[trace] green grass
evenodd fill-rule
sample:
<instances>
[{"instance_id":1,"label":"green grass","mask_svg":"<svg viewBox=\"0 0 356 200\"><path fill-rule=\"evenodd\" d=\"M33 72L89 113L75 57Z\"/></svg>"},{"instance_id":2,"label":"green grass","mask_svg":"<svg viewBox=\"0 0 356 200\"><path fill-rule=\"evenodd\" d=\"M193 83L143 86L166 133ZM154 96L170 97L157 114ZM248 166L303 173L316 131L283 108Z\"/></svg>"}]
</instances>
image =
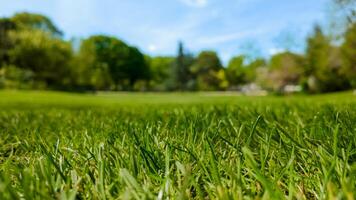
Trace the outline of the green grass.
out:
<instances>
[{"instance_id":1,"label":"green grass","mask_svg":"<svg viewBox=\"0 0 356 200\"><path fill-rule=\"evenodd\" d=\"M134 94L129 93L74 94L51 92L34 92L0 91L0 199L213 199L356 199L356 96L349 92L344 93L312 96L268 97L251 97L228 95L218 95L214 93Z\"/></svg>"}]
</instances>

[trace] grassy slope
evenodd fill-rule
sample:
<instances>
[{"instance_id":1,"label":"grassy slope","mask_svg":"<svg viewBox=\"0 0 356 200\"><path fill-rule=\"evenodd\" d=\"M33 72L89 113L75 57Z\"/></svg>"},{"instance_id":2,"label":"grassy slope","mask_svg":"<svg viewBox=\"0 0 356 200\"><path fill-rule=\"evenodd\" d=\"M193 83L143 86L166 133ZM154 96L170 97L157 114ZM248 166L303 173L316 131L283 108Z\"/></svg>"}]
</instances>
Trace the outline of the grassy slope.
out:
<instances>
[{"instance_id":1,"label":"grassy slope","mask_svg":"<svg viewBox=\"0 0 356 200\"><path fill-rule=\"evenodd\" d=\"M218 96L206 93L192 94L123 94L109 94L85 95L51 92L28 92L0 91L0 199L12 199L22 197L29 199L46 198L129 198L141 199L146 198L221 198L264 197L272 199L285 198L333 198L337 196L351 199L355 197L356 183L356 97L350 93L332 94L309 97L305 96L287 97L260 97Z\"/></svg>"},{"instance_id":2,"label":"grassy slope","mask_svg":"<svg viewBox=\"0 0 356 200\"><path fill-rule=\"evenodd\" d=\"M0 107L24 107L43 106L76 107L94 106L105 107L130 106L153 105L177 105L216 104L234 104L234 105L247 102L268 103L274 102L283 103L294 102L329 103L347 103L356 101L356 96L349 92L321 95L309 96L303 95L284 97L267 96L265 97L253 97L233 95L233 92L226 95L223 93L145 93L109 93L87 94L81 94L54 92L34 91L0 91Z\"/></svg>"}]
</instances>

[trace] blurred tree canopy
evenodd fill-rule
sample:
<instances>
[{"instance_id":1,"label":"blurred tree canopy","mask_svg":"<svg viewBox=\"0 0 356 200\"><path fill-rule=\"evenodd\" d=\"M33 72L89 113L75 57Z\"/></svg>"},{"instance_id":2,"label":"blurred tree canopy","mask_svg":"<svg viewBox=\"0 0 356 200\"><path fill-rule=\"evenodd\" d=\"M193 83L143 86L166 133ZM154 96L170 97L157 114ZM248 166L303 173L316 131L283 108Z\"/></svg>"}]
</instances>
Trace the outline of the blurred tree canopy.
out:
<instances>
[{"instance_id":1,"label":"blurred tree canopy","mask_svg":"<svg viewBox=\"0 0 356 200\"><path fill-rule=\"evenodd\" d=\"M341 48L342 66L340 70L340 73L347 77L348 80L353 88L356 88L356 21L355 23L351 24L345 34L345 39L343 43Z\"/></svg>"},{"instance_id":2,"label":"blurred tree canopy","mask_svg":"<svg viewBox=\"0 0 356 200\"><path fill-rule=\"evenodd\" d=\"M173 66L174 70L173 71L173 76L175 81L173 89L182 90L194 89L195 85L195 83L192 78L192 75L190 69L191 66L194 62L194 57L185 51L184 46L182 42L179 42L178 45L178 55L177 55L175 64Z\"/></svg>"},{"instance_id":3,"label":"blurred tree canopy","mask_svg":"<svg viewBox=\"0 0 356 200\"><path fill-rule=\"evenodd\" d=\"M329 39L325 36L323 32L319 26L314 27L314 33L308 38L307 45L306 60L307 64L306 70L306 74L309 80L307 86L308 89L313 92L326 92L342 90L344 88L349 88L348 83L349 84L341 72L342 67L341 66L340 51L339 47L332 46Z\"/></svg>"},{"instance_id":4,"label":"blurred tree canopy","mask_svg":"<svg viewBox=\"0 0 356 200\"><path fill-rule=\"evenodd\" d=\"M87 79L94 87L99 85L98 89L110 88L110 83L108 75L114 84L114 89L132 89L137 80L148 80L149 76L149 69L142 53L137 48L128 46L127 44L120 40L109 36L98 35L96 36L92 36L82 42L80 49L79 55L81 59L80 60L90 59L86 61L83 61L82 70L89 71L85 73L89 76ZM97 76L102 75L103 80L100 80L100 77L95 78L95 80L90 80L92 76Z\"/></svg>"},{"instance_id":5,"label":"blurred tree canopy","mask_svg":"<svg viewBox=\"0 0 356 200\"><path fill-rule=\"evenodd\" d=\"M51 38L46 32L36 30L32 31L26 30L22 30L17 32L12 32L10 35L14 45L9 51L10 63L20 68L32 71L35 75L34 77L36 81L42 82L50 87L59 88L62 86L70 83L66 75L69 73L70 69L69 63L72 58L72 51L71 44L55 38Z\"/></svg>"},{"instance_id":6,"label":"blurred tree canopy","mask_svg":"<svg viewBox=\"0 0 356 200\"><path fill-rule=\"evenodd\" d=\"M227 79L230 85L235 85L235 86L246 83L246 70L244 65L245 57L243 56L235 56L237 57L233 57L229 62L226 71L227 75Z\"/></svg>"},{"instance_id":7,"label":"blurred tree canopy","mask_svg":"<svg viewBox=\"0 0 356 200\"><path fill-rule=\"evenodd\" d=\"M294 41L293 34L281 34L276 42L286 44L284 52L263 58L260 49L254 42L248 41L240 49L245 55L234 55L225 67L215 51L205 51L195 54L190 53L180 41L178 45L177 56L162 56L152 57L145 55L138 49L113 36L101 35L95 35L82 39L77 43L63 39L63 32L47 17L39 14L23 12L7 18L0 18L0 88L39 89L52 89L78 91L118 90L131 91L171 91L175 90L184 91L191 91L242 90L245 86L257 85L261 88L270 91L284 92L287 87L302 87L305 92L329 92L356 88L356 24L354 20L355 12L354 1L346 0L332 0L348 20L341 42L335 43L329 35L325 34L321 26L316 26L307 39L307 47L304 54L292 52Z\"/></svg>"},{"instance_id":8,"label":"blurred tree canopy","mask_svg":"<svg viewBox=\"0 0 356 200\"><path fill-rule=\"evenodd\" d=\"M284 52L273 55L270 61L268 66L269 74L269 87L276 91L282 91L286 85L298 85L300 81L304 74L305 67L304 66L304 56L289 52Z\"/></svg>"},{"instance_id":9,"label":"blurred tree canopy","mask_svg":"<svg viewBox=\"0 0 356 200\"><path fill-rule=\"evenodd\" d=\"M226 80L222 64L216 52L210 51L204 51L200 53L191 67L191 73L192 73L197 85L196 85L199 90L220 90L224 88Z\"/></svg>"},{"instance_id":10,"label":"blurred tree canopy","mask_svg":"<svg viewBox=\"0 0 356 200\"><path fill-rule=\"evenodd\" d=\"M248 64L247 65L245 69L245 80L249 83L258 81L257 80L259 71L263 70L266 66L266 60L262 58L255 58L257 59L253 60Z\"/></svg>"},{"instance_id":11,"label":"blurred tree canopy","mask_svg":"<svg viewBox=\"0 0 356 200\"><path fill-rule=\"evenodd\" d=\"M147 56L146 59L148 63L148 66L150 66L150 88L155 91L162 91L169 90L173 88L173 83L172 76L175 59L174 57L152 57L152 58Z\"/></svg>"},{"instance_id":12,"label":"blurred tree canopy","mask_svg":"<svg viewBox=\"0 0 356 200\"><path fill-rule=\"evenodd\" d=\"M9 35L10 31L15 30L16 28L16 23L11 20L12 19L6 18L1 18L0 21L0 67L3 65L5 65L10 62L9 61L10 57L9 58L8 52L13 46L14 45Z\"/></svg>"},{"instance_id":13,"label":"blurred tree canopy","mask_svg":"<svg viewBox=\"0 0 356 200\"><path fill-rule=\"evenodd\" d=\"M62 31L57 28L51 20L45 16L38 14L24 12L22 13L18 13L14 15L11 19L16 25L17 29L28 30L34 29L36 30L40 30L44 32L46 32L52 35L53 36L62 36Z\"/></svg>"}]
</instances>

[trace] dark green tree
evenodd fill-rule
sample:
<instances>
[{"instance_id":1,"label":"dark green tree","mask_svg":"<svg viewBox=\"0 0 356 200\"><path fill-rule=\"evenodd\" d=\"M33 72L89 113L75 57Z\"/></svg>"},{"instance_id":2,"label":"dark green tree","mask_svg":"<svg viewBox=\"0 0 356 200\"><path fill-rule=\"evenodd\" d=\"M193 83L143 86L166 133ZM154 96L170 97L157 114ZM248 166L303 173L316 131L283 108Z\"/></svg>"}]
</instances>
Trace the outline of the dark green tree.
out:
<instances>
[{"instance_id":1,"label":"dark green tree","mask_svg":"<svg viewBox=\"0 0 356 200\"><path fill-rule=\"evenodd\" d=\"M4 65L8 64L9 62L9 57L8 53L11 48L13 48L13 42L10 37L9 34L9 32L14 30L16 29L16 25L11 19L7 18L0 18L0 68Z\"/></svg>"},{"instance_id":2,"label":"dark green tree","mask_svg":"<svg viewBox=\"0 0 356 200\"><path fill-rule=\"evenodd\" d=\"M86 39L81 42L79 52L75 57L73 67L74 65L74 74L77 78L76 79L75 84L78 89L85 90L109 90L113 84L109 71L109 67L107 63L99 61L99 56L97 52L98 48L97 49L97 44L94 38L90 37L90 38Z\"/></svg>"},{"instance_id":3,"label":"dark green tree","mask_svg":"<svg viewBox=\"0 0 356 200\"><path fill-rule=\"evenodd\" d=\"M46 86L57 89L67 89L71 84L71 80L69 75L71 69L70 64L72 60L72 49L71 44L60 39L61 33L57 27L52 23L50 19L42 15L29 13L17 13L13 17L0 19L0 65L7 66L7 74L14 74L11 72L19 72L15 74L31 74L37 84L35 87L44 87ZM12 76L13 79L21 76Z\"/></svg>"},{"instance_id":4,"label":"dark green tree","mask_svg":"<svg viewBox=\"0 0 356 200\"><path fill-rule=\"evenodd\" d=\"M226 76L230 86L237 86L246 83L246 71L244 63L245 59L245 57L243 56L235 56L237 57L233 57L229 62L226 71Z\"/></svg>"},{"instance_id":5,"label":"dark green tree","mask_svg":"<svg viewBox=\"0 0 356 200\"><path fill-rule=\"evenodd\" d=\"M333 91L342 90L348 87L345 77L342 75L341 70L340 53L338 48L334 47L330 44L330 40L324 34L322 30L319 26L316 26L312 35L308 39L307 43L306 62L306 66L305 73L308 78L308 87L309 91L314 92L326 92Z\"/></svg>"},{"instance_id":6,"label":"dark green tree","mask_svg":"<svg viewBox=\"0 0 356 200\"><path fill-rule=\"evenodd\" d=\"M153 58L148 58L147 57L150 68L150 88L154 90L160 90L158 91L168 90L173 87L172 86L172 68L176 59L173 57L151 57Z\"/></svg>"},{"instance_id":7,"label":"dark green tree","mask_svg":"<svg viewBox=\"0 0 356 200\"><path fill-rule=\"evenodd\" d=\"M174 73L175 85L175 89L182 90L186 90L190 88L189 83L191 79L191 75L189 69L192 64L194 61L194 57L185 52L184 47L182 42L179 42L178 47L178 54L177 56L175 65L173 65L174 69Z\"/></svg>"},{"instance_id":8,"label":"dark green tree","mask_svg":"<svg viewBox=\"0 0 356 200\"><path fill-rule=\"evenodd\" d=\"M127 62L127 69L125 70L129 77L129 80L131 88L132 88L136 81L141 80L148 82L150 75L149 65L146 62L144 56L139 50L138 48L134 47L129 47L129 54Z\"/></svg>"},{"instance_id":9,"label":"dark green tree","mask_svg":"<svg viewBox=\"0 0 356 200\"><path fill-rule=\"evenodd\" d=\"M19 29L27 30L30 29L40 30L48 33L53 36L59 37L62 36L62 31L57 28L54 24L48 17L38 14L31 13L25 12L21 12L23 13L18 13L14 15L11 19L16 25Z\"/></svg>"},{"instance_id":10,"label":"dark green tree","mask_svg":"<svg viewBox=\"0 0 356 200\"><path fill-rule=\"evenodd\" d=\"M194 76L195 81L196 79L197 88L200 90L217 90L221 89L222 82L226 81L227 80L222 80L222 77L226 78L225 77L225 75L223 76L221 74L219 78L219 72L222 73L219 71L224 71L224 69L218 56L215 51L204 51L199 54L194 63L191 67L191 71Z\"/></svg>"},{"instance_id":11,"label":"dark green tree","mask_svg":"<svg viewBox=\"0 0 356 200\"><path fill-rule=\"evenodd\" d=\"M84 59L90 59L90 63L88 63L87 67L92 70L95 69L100 71L104 74L108 73L113 81L115 89L123 89L128 90L133 88L134 83L138 80L147 80L149 77L149 68L146 63L143 55L137 48L128 46L127 44L120 40L113 37L106 36L102 35L96 35L84 40L81 46L80 50L81 54L86 55L81 58ZM106 82L103 86L108 84ZM96 84L92 82L91 84Z\"/></svg>"},{"instance_id":12,"label":"dark green tree","mask_svg":"<svg viewBox=\"0 0 356 200\"><path fill-rule=\"evenodd\" d=\"M52 37L47 33L37 30L21 30L23 31L13 32L10 34L11 38L14 43L14 47L9 50L10 63L22 69L33 71L36 82L42 82L48 86L59 89L66 85L71 84L68 76L66 75L70 73L70 64L72 57L72 49L70 43Z\"/></svg>"},{"instance_id":13,"label":"dark green tree","mask_svg":"<svg viewBox=\"0 0 356 200\"><path fill-rule=\"evenodd\" d=\"M356 88L356 22L352 24L351 24L345 34L344 42L341 48L342 52L342 64L341 73L345 76L346 76L350 84L353 88Z\"/></svg>"}]
</instances>

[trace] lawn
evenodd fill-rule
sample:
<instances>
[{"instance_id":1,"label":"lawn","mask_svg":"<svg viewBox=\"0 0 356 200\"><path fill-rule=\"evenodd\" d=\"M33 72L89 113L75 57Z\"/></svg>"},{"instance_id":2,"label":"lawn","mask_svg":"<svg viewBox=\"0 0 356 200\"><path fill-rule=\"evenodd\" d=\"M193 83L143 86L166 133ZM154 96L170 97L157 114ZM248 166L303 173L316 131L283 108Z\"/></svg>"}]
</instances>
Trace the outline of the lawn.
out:
<instances>
[{"instance_id":1,"label":"lawn","mask_svg":"<svg viewBox=\"0 0 356 200\"><path fill-rule=\"evenodd\" d=\"M220 93L115 93L77 94L53 92L25 91L0 91L0 199L259 199L356 199L356 96L350 92L311 96L302 95L282 97L269 96L263 97L251 97Z\"/></svg>"}]
</instances>

